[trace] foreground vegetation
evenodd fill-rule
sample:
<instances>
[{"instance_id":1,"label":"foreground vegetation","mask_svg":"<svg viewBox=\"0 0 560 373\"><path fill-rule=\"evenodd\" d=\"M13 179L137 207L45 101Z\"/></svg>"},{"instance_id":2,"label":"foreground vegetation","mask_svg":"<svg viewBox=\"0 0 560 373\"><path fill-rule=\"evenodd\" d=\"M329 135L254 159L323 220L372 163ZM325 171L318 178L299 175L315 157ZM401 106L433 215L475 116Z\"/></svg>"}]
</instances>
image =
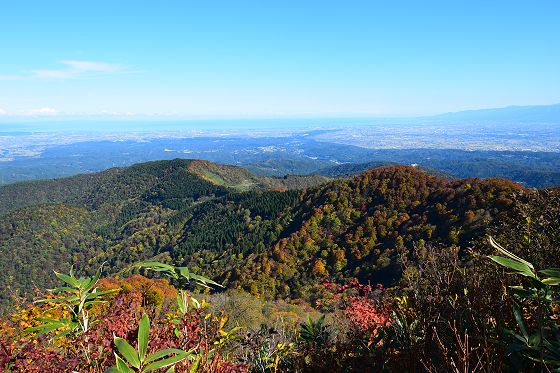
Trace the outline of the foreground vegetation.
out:
<instances>
[{"instance_id":1,"label":"foreground vegetation","mask_svg":"<svg viewBox=\"0 0 560 373\"><path fill-rule=\"evenodd\" d=\"M354 280L345 284L323 283L329 296L312 308L307 305L262 301L245 292L195 293L186 289L220 287L215 281L192 273L185 267L175 267L157 262L141 262L130 268L151 270L162 275L161 279L150 279L137 274L122 279L112 278L101 279L101 267L94 276L77 278L71 271L69 275L54 273L64 284L31 304L22 304L0 324L0 367L3 371L24 372L150 372L154 371L179 372L268 372L289 371L300 372L421 371L488 372L511 371L556 371L560 369L560 331L558 327L560 268L538 270L529 262L506 250L490 238L489 242L500 254L487 257L470 257L476 265L464 266L456 250L428 250L424 262L406 288L386 290L380 285L374 288ZM490 261L521 277L513 279L522 285L511 286L497 298L479 298L489 292L502 291L512 275L491 279L485 276L500 274L500 269ZM168 278L176 280L179 290L169 284Z\"/></svg>"}]
</instances>

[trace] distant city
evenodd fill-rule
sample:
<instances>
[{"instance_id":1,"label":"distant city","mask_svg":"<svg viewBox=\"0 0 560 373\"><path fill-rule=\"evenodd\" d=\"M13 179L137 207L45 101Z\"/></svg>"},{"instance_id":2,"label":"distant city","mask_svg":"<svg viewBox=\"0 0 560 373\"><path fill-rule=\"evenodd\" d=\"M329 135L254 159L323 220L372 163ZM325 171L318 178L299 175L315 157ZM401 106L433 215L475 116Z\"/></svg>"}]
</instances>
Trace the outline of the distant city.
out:
<instances>
[{"instance_id":1,"label":"distant city","mask_svg":"<svg viewBox=\"0 0 560 373\"><path fill-rule=\"evenodd\" d=\"M254 172L270 175L301 174L317 173L329 167L350 163L385 162L414 164L437 169L457 177L508 177L530 186L545 186L556 185L556 174L560 183L560 133L559 104L539 107L519 107L448 114L426 118L404 118L370 119L365 118L248 120L182 121L141 121L75 120L16 122L0 124L0 184L22 181L70 176L159 159L186 158L203 159L226 164L240 165ZM477 167L472 167L471 162L477 162Z\"/></svg>"}]
</instances>

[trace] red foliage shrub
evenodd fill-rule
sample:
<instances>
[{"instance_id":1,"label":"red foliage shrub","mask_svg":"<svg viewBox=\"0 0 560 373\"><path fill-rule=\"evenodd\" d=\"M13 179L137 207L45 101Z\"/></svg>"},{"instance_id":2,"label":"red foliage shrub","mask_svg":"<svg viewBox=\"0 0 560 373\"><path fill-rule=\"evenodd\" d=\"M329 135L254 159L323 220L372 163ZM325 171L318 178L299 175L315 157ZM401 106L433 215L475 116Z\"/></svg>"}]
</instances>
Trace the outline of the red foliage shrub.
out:
<instances>
[{"instance_id":1,"label":"red foliage shrub","mask_svg":"<svg viewBox=\"0 0 560 373\"><path fill-rule=\"evenodd\" d=\"M383 294L384 290L383 286L379 284L374 288L368 284L361 284L357 279L353 279L344 284L336 284L324 279L322 286L324 287L323 299L316 302L317 307L330 311L338 309L341 310L342 317L347 321L350 327L349 333L354 335L354 337L366 337L370 343L377 337L381 328L389 326L391 322L389 307L383 303Z\"/></svg>"},{"instance_id":2,"label":"red foliage shrub","mask_svg":"<svg viewBox=\"0 0 560 373\"><path fill-rule=\"evenodd\" d=\"M27 342L22 346L15 343L10 343L6 341L1 341L0 346L1 350L0 355L0 372L22 372L45 373L56 373L61 372L76 371L80 365L79 359L66 356L63 351L46 347L46 343L44 338L37 340L31 340Z\"/></svg>"},{"instance_id":3,"label":"red foliage shrub","mask_svg":"<svg viewBox=\"0 0 560 373\"><path fill-rule=\"evenodd\" d=\"M115 297L107 311L99 318L99 322L95 325L86 333L76 337L75 344L78 348L72 352L78 355L83 359L87 361L89 365L107 368L114 364L114 355L115 349L113 343L114 336L120 337L131 341L135 341L138 322L141 312L142 295L137 291L130 292L122 292Z\"/></svg>"},{"instance_id":4,"label":"red foliage shrub","mask_svg":"<svg viewBox=\"0 0 560 373\"><path fill-rule=\"evenodd\" d=\"M344 316L349 322L353 331L360 335L366 336L370 340L367 342L372 343L378 337L380 329L389 326L391 323L391 319L388 310L381 305L374 299L361 296L356 296L350 298L342 311ZM377 343L380 344L381 340Z\"/></svg>"}]
</instances>

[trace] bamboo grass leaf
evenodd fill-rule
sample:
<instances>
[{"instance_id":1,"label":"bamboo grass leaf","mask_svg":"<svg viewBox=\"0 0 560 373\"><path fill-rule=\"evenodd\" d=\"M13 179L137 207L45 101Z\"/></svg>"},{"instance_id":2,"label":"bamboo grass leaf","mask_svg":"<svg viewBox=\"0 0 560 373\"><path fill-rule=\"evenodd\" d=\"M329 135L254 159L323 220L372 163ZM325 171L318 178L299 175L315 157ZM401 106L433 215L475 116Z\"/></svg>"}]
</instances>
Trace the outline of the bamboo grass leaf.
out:
<instances>
[{"instance_id":1,"label":"bamboo grass leaf","mask_svg":"<svg viewBox=\"0 0 560 373\"><path fill-rule=\"evenodd\" d=\"M170 366L170 365L174 365L183 360L187 358L189 354L186 352L182 351L182 353L171 357L160 360L158 360L148 365L144 368L144 372L149 372L153 371Z\"/></svg>"},{"instance_id":2,"label":"bamboo grass leaf","mask_svg":"<svg viewBox=\"0 0 560 373\"><path fill-rule=\"evenodd\" d=\"M533 270L528 266L524 263L516 260L504 257L498 256L490 256L489 258L495 262L507 268L511 269L524 276L536 279L538 280L538 278Z\"/></svg>"},{"instance_id":3,"label":"bamboo grass leaf","mask_svg":"<svg viewBox=\"0 0 560 373\"><path fill-rule=\"evenodd\" d=\"M79 287L79 282L75 277L71 276L61 273L54 271L56 277L68 284L74 287Z\"/></svg>"},{"instance_id":4,"label":"bamboo grass leaf","mask_svg":"<svg viewBox=\"0 0 560 373\"><path fill-rule=\"evenodd\" d=\"M551 277L556 277L560 278L560 268L547 268L549 269L541 270L538 272L541 273Z\"/></svg>"},{"instance_id":5,"label":"bamboo grass leaf","mask_svg":"<svg viewBox=\"0 0 560 373\"><path fill-rule=\"evenodd\" d=\"M138 353L140 361L143 362L145 358L148 346L150 330L150 322L148 317L145 313L139 323L138 336Z\"/></svg>"},{"instance_id":6,"label":"bamboo grass leaf","mask_svg":"<svg viewBox=\"0 0 560 373\"><path fill-rule=\"evenodd\" d=\"M523 317L522 311L518 304L514 302L513 305L513 309L515 318L517 323L524 338L526 343L528 342L529 338L528 330Z\"/></svg>"},{"instance_id":7,"label":"bamboo grass leaf","mask_svg":"<svg viewBox=\"0 0 560 373\"><path fill-rule=\"evenodd\" d=\"M510 252L505 249L500 245L490 236L489 237L490 244L500 252L508 257L513 260L524 264L532 270L534 270L534 269L533 265L529 262L521 258Z\"/></svg>"},{"instance_id":8,"label":"bamboo grass leaf","mask_svg":"<svg viewBox=\"0 0 560 373\"><path fill-rule=\"evenodd\" d=\"M139 369L141 364L139 359L138 354L134 348L125 340L116 336L114 339L114 343L118 350L126 360L129 364L138 369Z\"/></svg>"},{"instance_id":9,"label":"bamboo grass leaf","mask_svg":"<svg viewBox=\"0 0 560 373\"><path fill-rule=\"evenodd\" d=\"M154 353L146 358L145 363L149 363L167 356L173 354L177 355L185 353L185 351L177 349L171 348L167 349L165 349ZM186 354L190 354L193 352L191 351L190 351Z\"/></svg>"},{"instance_id":10,"label":"bamboo grass leaf","mask_svg":"<svg viewBox=\"0 0 560 373\"><path fill-rule=\"evenodd\" d=\"M115 352L116 364L116 366L117 372L122 373L134 373L134 371L130 368L128 366L125 362L126 361L122 360Z\"/></svg>"}]
</instances>

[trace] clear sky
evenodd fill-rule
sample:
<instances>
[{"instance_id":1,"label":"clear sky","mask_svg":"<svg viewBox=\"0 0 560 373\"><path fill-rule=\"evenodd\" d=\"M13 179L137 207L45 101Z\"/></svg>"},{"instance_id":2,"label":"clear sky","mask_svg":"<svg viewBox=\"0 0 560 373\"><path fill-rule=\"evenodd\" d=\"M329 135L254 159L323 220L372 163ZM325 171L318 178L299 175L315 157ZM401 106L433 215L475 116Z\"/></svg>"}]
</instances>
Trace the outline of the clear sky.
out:
<instances>
[{"instance_id":1,"label":"clear sky","mask_svg":"<svg viewBox=\"0 0 560 373\"><path fill-rule=\"evenodd\" d=\"M121 115L195 118L373 116L419 115L476 108L560 103L560 0L456 1L351 1L261 0L139 1L112 0L78 1L7 1L0 2L0 117L21 116L102 116Z\"/></svg>"}]
</instances>

